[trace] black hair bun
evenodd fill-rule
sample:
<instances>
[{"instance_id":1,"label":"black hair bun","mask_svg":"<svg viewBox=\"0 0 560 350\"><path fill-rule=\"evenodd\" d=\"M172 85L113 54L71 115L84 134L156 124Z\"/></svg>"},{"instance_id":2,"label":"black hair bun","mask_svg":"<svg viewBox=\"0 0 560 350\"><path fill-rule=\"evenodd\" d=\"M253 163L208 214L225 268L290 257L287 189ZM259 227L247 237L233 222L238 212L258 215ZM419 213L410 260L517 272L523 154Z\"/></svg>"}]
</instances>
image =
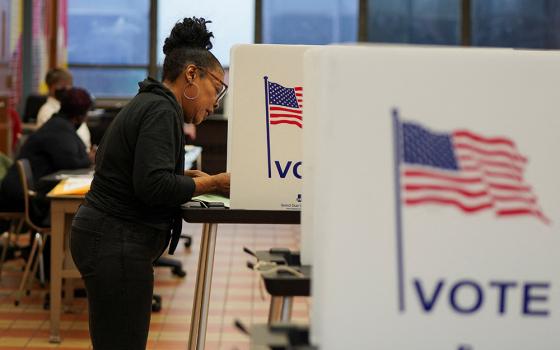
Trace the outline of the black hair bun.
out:
<instances>
[{"instance_id":1,"label":"black hair bun","mask_svg":"<svg viewBox=\"0 0 560 350\"><path fill-rule=\"evenodd\" d=\"M163 48L164 55L167 55L177 48L195 48L208 50L212 49L213 46L210 40L213 36L213 33L208 31L205 24L212 22L201 18L191 17L193 18L185 18L181 21L177 22L173 28L168 38L166 38Z\"/></svg>"}]
</instances>

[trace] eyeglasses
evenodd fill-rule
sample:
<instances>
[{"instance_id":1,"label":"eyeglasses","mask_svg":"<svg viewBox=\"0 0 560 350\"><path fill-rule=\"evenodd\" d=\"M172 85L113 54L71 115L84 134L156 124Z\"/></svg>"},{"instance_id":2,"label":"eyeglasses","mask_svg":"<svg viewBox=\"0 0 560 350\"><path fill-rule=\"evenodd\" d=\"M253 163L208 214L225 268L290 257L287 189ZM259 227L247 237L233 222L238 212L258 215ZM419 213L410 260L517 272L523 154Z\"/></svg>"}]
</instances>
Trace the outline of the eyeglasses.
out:
<instances>
[{"instance_id":1,"label":"eyeglasses","mask_svg":"<svg viewBox=\"0 0 560 350\"><path fill-rule=\"evenodd\" d=\"M219 104L226 94L228 89L228 85L208 70L204 68L197 66L196 67L196 68L201 70L208 74L216 80L221 84L221 89L218 93L216 97L216 103Z\"/></svg>"}]
</instances>

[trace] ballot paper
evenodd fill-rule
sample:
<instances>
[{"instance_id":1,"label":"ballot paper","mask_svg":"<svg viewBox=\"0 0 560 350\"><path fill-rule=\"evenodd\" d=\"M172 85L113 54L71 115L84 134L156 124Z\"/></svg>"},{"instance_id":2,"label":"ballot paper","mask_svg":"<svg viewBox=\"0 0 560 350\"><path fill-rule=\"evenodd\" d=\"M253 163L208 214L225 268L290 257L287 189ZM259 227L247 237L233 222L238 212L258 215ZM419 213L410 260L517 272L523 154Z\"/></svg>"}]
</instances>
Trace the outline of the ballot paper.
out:
<instances>
[{"instance_id":1,"label":"ballot paper","mask_svg":"<svg viewBox=\"0 0 560 350\"><path fill-rule=\"evenodd\" d=\"M192 201L195 201L203 203L204 205L208 205L208 203L223 203L224 207L229 208L230 206L230 199L220 195L214 194L203 194L205 195L200 195L192 198Z\"/></svg>"},{"instance_id":2,"label":"ballot paper","mask_svg":"<svg viewBox=\"0 0 560 350\"><path fill-rule=\"evenodd\" d=\"M49 196L72 195L85 195L89 190L94 176L71 176L61 181L54 189L49 192Z\"/></svg>"}]
</instances>

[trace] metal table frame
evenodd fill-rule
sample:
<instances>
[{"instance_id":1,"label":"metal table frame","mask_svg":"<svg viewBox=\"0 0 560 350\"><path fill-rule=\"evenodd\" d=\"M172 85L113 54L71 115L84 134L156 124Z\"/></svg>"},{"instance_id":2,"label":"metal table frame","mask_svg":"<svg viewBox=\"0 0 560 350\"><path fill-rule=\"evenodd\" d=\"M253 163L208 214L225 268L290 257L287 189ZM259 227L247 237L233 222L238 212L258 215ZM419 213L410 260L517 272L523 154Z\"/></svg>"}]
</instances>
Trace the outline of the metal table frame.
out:
<instances>
[{"instance_id":1,"label":"metal table frame","mask_svg":"<svg viewBox=\"0 0 560 350\"><path fill-rule=\"evenodd\" d=\"M190 223L202 223L203 227L200 247L200 251L192 312L188 348L190 350L204 350L209 309L212 277L218 224L226 223L231 224L300 224L300 211L239 210L224 208L201 208L199 203L183 205L183 219Z\"/></svg>"}]
</instances>

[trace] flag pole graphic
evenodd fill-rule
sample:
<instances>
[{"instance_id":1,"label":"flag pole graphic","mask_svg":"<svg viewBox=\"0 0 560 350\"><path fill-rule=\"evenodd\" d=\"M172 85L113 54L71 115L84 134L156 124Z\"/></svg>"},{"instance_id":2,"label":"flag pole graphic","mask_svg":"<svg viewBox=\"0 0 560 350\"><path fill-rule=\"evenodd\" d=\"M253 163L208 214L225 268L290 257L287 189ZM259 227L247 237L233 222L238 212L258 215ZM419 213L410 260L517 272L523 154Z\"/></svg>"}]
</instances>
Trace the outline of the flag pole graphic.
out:
<instances>
[{"instance_id":1,"label":"flag pole graphic","mask_svg":"<svg viewBox=\"0 0 560 350\"><path fill-rule=\"evenodd\" d=\"M266 111L266 127L267 143L267 147L268 169L268 178L271 178L271 164L270 139L270 135L269 108L269 101L268 80L268 76L264 76L265 93Z\"/></svg>"},{"instance_id":2,"label":"flag pole graphic","mask_svg":"<svg viewBox=\"0 0 560 350\"><path fill-rule=\"evenodd\" d=\"M394 136L394 156L395 178L395 192L396 228L396 244L397 272L398 294L398 306L401 313L405 312L404 273L403 240L402 237L402 215L401 192L401 179L400 168L402 153L401 126L398 111L395 107L392 111Z\"/></svg>"}]
</instances>

